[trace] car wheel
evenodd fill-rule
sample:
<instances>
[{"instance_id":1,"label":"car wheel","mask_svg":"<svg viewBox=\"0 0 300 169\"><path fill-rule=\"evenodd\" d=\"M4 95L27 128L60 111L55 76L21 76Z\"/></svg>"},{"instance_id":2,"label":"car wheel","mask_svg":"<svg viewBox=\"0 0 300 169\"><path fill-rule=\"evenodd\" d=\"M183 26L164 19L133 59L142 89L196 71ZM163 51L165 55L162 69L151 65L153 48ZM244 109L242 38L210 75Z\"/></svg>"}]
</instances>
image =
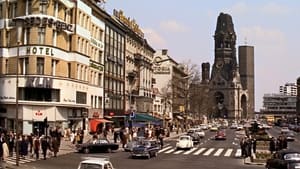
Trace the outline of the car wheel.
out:
<instances>
[{"instance_id":1,"label":"car wheel","mask_svg":"<svg viewBox=\"0 0 300 169\"><path fill-rule=\"evenodd\" d=\"M108 153L111 153L112 151L111 147L110 149L109 147L107 150Z\"/></svg>"},{"instance_id":2,"label":"car wheel","mask_svg":"<svg viewBox=\"0 0 300 169\"><path fill-rule=\"evenodd\" d=\"M154 155L154 157L157 157L158 156L158 152L155 152Z\"/></svg>"},{"instance_id":3,"label":"car wheel","mask_svg":"<svg viewBox=\"0 0 300 169\"><path fill-rule=\"evenodd\" d=\"M147 154L147 159L150 159L151 157L150 151L148 155Z\"/></svg>"},{"instance_id":4,"label":"car wheel","mask_svg":"<svg viewBox=\"0 0 300 169\"><path fill-rule=\"evenodd\" d=\"M86 154L90 153L90 150L87 148L86 148L82 151Z\"/></svg>"}]
</instances>

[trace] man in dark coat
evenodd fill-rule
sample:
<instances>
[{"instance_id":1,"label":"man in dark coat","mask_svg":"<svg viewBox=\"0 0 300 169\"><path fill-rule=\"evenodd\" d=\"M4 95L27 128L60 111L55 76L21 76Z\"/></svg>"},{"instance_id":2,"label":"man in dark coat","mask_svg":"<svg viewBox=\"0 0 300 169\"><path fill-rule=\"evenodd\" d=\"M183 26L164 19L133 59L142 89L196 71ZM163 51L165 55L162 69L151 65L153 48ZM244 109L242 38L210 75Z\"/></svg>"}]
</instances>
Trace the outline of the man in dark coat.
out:
<instances>
[{"instance_id":1,"label":"man in dark coat","mask_svg":"<svg viewBox=\"0 0 300 169\"><path fill-rule=\"evenodd\" d=\"M45 161L46 159L47 151L50 147L50 145L48 140L49 139L44 136L42 136L41 139L41 146L43 154L43 157Z\"/></svg>"},{"instance_id":2,"label":"man in dark coat","mask_svg":"<svg viewBox=\"0 0 300 169\"><path fill-rule=\"evenodd\" d=\"M269 150L271 153L272 155L274 151L275 153L276 149L276 141L274 137L272 137L269 145Z\"/></svg>"}]
</instances>

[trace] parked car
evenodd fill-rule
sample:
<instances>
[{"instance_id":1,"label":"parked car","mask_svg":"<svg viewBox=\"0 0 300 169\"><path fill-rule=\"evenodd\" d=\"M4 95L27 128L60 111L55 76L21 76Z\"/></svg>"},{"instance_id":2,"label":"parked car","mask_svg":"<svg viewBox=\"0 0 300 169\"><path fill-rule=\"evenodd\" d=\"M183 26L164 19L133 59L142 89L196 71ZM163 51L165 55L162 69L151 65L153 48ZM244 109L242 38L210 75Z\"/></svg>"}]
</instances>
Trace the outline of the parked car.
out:
<instances>
[{"instance_id":1,"label":"parked car","mask_svg":"<svg viewBox=\"0 0 300 169\"><path fill-rule=\"evenodd\" d=\"M219 130L216 132L215 139L216 140L226 140L226 132L223 130Z\"/></svg>"},{"instance_id":2,"label":"parked car","mask_svg":"<svg viewBox=\"0 0 300 169\"><path fill-rule=\"evenodd\" d=\"M300 153L297 151L287 149L289 150L281 150L274 153L270 159L267 159L266 164L266 168L269 169L299 169L300 167Z\"/></svg>"},{"instance_id":3,"label":"parked car","mask_svg":"<svg viewBox=\"0 0 300 169\"><path fill-rule=\"evenodd\" d=\"M156 157L158 154L158 152L161 148L160 143L158 141L154 140L143 140L142 143L133 148L132 153L131 151L131 156L132 158L139 157L147 157L148 159L152 157Z\"/></svg>"},{"instance_id":4,"label":"parked car","mask_svg":"<svg viewBox=\"0 0 300 169\"><path fill-rule=\"evenodd\" d=\"M124 150L128 152L132 152L133 148L143 143L141 142L145 140L145 137L136 137L131 141L129 142L125 145Z\"/></svg>"},{"instance_id":5,"label":"parked car","mask_svg":"<svg viewBox=\"0 0 300 169\"><path fill-rule=\"evenodd\" d=\"M76 145L76 149L78 152L89 153L106 152L111 152L118 149L119 147L119 145L115 143L110 143L107 139L103 138L92 141L92 139L87 141L86 143Z\"/></svg>"},{"instance_id":6,"label":"parked car","mask_svg":"<svg viewBox=\"0 0 300 169\"><path fill-rule=\"evenodd\" d=\"M108 158L90 158L92 159L87 159L80 162L77 169L114 169L113 165L112 164L109 160Z\"/></svg>"},{"instance_id":7,"label":"parked car","mask_svg":"<svg viewBox=\"0 0 300 169\"><path fill-rule=\"evenodd\" d=\"M176 144L176 149L189 149L193 148L194 143L192 137L188 135L183 135L181 136L180 136Z\"/></svg>"}]
</instances>

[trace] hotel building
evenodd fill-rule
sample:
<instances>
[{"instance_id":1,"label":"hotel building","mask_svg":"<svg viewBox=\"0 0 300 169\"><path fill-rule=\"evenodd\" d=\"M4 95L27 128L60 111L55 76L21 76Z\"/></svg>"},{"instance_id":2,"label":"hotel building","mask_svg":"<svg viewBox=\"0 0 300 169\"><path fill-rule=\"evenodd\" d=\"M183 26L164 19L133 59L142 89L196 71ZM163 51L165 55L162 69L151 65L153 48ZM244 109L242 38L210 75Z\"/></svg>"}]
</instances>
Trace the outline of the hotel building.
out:
<instances>
[{"instance_id":1,"label":"hotel building","mask_svg":"<svg viewBox=\"0 0 300 169\"><path fill-rule=\"evenodd\" d=\"M9 130L15 130L16 106L16 101L18 101L18 107L19 131L25 134L34 133L44 134L44 125L43 121L46 117L50 127L59 126L63 128L70 128L74 130L79 128L88 129L88 120L95 118L103 118L104 96L104 72L111 73L104 66L104 61L105 45L111 45L106 43L105 34L112 36L108 32L114 32L110 29L107 29L105 22L110 19L109 15L105 12L93 1L47 0L13 0L8 1L0 1L0 102L0 126L4 126ZM116 73L123 82L122 75L125 66L121 66L120 73ZM112 106L117 105L121 109L123 106L112 101ZM109 38L111 42L118 43L117 39ZM122 37L113 33L115 37L120 37L118 40L122 41ZM114 54L116 51L107 50L107 53ZM117 90L122 96L122 90Z\"/></svg>"}]
</instances>

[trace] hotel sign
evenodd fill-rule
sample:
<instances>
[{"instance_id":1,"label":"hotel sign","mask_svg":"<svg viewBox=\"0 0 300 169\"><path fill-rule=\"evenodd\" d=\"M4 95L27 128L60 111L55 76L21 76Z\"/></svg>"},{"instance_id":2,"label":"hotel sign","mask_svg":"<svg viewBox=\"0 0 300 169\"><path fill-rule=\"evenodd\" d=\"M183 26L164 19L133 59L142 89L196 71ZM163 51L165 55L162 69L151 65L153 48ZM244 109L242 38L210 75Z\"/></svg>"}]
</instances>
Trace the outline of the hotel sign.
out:
<instances>
[{"instance_id":1,"label":"hotel sign","mask_svg":"<svg viewBox=\"0 0 300 169\"><path fill-rule=\"evenodd\" d=\"M65 30L71 32L73 32L73 26L74 25L70 24L57 20L54 19L54 18L42 16L28 16L30 17L25 17L23 18L19 17L13 20L16 22L20 20L24 21L23 22L23 26L26 27L45 27L47 26L51 28L52 27L57 28L55 29L59 31L63 31Z\"/></svg>"},{"instance_id":2,"label":"hotel sign","mask_svg":"<svg viewBox=\"0 0 300 169\"><path fill-rule=\"evenodd\" d=\"M114 9L113 14L118 20L124 24L133 31L141 37L144 38L144 34L141 29L140 29L138 24L136 23L134 19L132 20L128 17L125 16L122 10L116 11L118 10Z\"/></svg>"},{"instance_id":3,"label":"hotel sign","mask_svg":"<svg viewBox=\"0 0 300 169\"><path fill-rule=\"evenodd\" d=\"M157 66L153 66L153 73L158 74L170 74L170 68L169 67Z\"/></svg>"},{"instance_id":4,"label":"hotel sign","mask_svg":"<svg viewBox=\"0 0 300 169\"><path fill-rule=\"evenodd\" d=\"M48 47L44 47L40 46L42 47L27 47L26 50L26 54L29 55L43 55L54 56L53 49L53 48Z\"/></svg>"}]
</instances>

